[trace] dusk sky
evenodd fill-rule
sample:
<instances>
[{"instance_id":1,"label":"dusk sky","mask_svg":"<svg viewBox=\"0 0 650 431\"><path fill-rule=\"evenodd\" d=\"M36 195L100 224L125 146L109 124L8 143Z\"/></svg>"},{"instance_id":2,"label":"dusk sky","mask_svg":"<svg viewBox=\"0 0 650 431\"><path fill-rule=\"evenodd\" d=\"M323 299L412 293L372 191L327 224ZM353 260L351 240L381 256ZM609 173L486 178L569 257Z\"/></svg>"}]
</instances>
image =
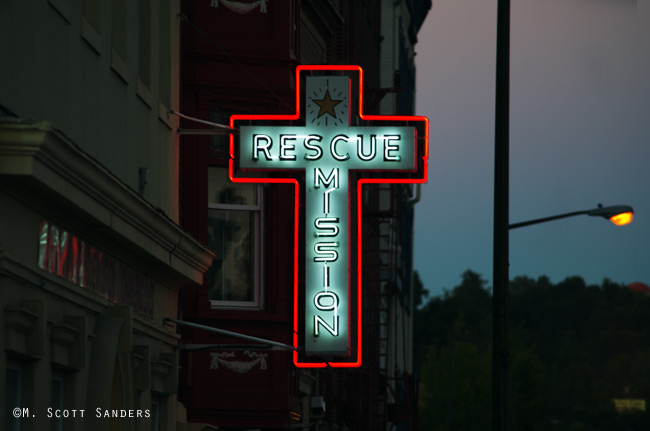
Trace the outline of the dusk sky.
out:
<instances>
[{"instance_id":1,"label":"dusk sky","mask_svg":"<svg viewBox=\"0 0 650 431\"><path fill-rule=\"evenodd\" d=\"M642 282L650 285L650 0L512 0L511 22L510 147L510 223L595 207L600 203L607 205L628 204L635 208L635 221L620 228L601 218L581 216L510 230L510 279L522 274L535 278L545 274L555 283L575 274L583 277L587 283L600 284L605 277L620 283ZM466 268L478 272L492 285L495 60L496 56L496 0L436 0L417 38L417 97L416 114L430 117L430 148L429 181L416 208L415 243L415 267L433 297L456 286Z\"/></svg>"}]
</instances>

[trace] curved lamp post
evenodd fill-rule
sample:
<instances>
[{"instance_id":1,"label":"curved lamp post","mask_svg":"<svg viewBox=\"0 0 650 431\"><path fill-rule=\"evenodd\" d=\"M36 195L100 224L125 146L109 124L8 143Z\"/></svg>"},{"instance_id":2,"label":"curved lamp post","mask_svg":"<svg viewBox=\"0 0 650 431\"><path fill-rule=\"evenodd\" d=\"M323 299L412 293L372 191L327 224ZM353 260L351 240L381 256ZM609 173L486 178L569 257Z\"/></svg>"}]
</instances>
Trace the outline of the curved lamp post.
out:
<instances>
[{"instance_id":1,"label":"curved lamp post","mask_svg":"<svg viewBox=\"0 0 650 431\"><path fill-rule=\"evenodd\" d=\"M604 207L600 204L594 209L571 212L507 225L509 229L500 231L500 238L496 237L498 223L502 227L507 221L507 192L502 191L501 200L506 200L506 205L501 203L503 207L498 221L495 212L495 250L493 298L493 347L493 374L493 426L492 431L508 431L508 425L508 359L509 353L508 338L508 252L507 243L509 230L526 226L579 215L599 216L608 219L617 225L624 225L630 223L633 218L633 207L625 205L617 205ZM509 0L499 0L509 4ZM507 178L500 180L507 183ZM497 203L495 194L495 207Z\"/></svg>"},{"instance_id":2,"label":"curved lamp post","mask_svg":"<svg viewBox=\"0 0 650 431\"><path fill-rule=\"evenodd\" d=\"M509 229L513 229L554 220L564 218L580 215L599 216L608 219L617 225L625 225L630 223L633 218L633 209L631 206L623 205L619 205L603 207L600 203L598 207L593 209L566 213L553 216L530 220L509 225Z\"/></svg>"},{"instance_id":3,"label":"curved lamp post","mask_svg":"<svg viewBox=\"0 0 650 431\"><path fill-rule=\"evenodd\" d=\"M616 206L565 214L549 218L514 224L509 224L509 130L510 70L510 0L497 0L496 70L495 95L495 137L494 170L493 266L492 379L492 431L508 431L508 368L509 346L508 333L509 229L575 215L586 214L608 218L616 224L628 224L632 219L633 212L631 207L625 207L624 215L607 213Z\"/></svg>"}]
</instances>

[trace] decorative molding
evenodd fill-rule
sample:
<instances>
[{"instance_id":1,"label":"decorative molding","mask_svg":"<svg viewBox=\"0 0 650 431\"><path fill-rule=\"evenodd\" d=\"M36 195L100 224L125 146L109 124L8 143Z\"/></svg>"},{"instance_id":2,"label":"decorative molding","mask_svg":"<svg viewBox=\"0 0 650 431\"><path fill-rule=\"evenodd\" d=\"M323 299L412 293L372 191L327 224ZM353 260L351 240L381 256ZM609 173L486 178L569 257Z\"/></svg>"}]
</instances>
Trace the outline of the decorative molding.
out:
<instances>
[{"instance_id":1,"label":"decorative molding","mask_svg":"<svg viewBox=\"0 0 650 431\"><path fill-rule=\"evenodd\" d=\"M36 359L43 357L45 352L45 303L41 300L34 300L32 301L24 301L18 306L9 305L4 308L4 317L5 325L4 343L5 349L17 353Z\"/></svg>"},{"instance_id":2,"label":"decorative molding","mask_svg":"<svg viewBox=\"0 0 650 431\"><path fill-rule=\"evenodd\" d=\"M60 297L91 314L98 315L106 311L107 304L105 299L95 293L85 289L71 288L68 281L48 272L44 272L36 266L23 263L9 257L4 252L0 252L0 273L10 279L12 283L19 283L20 289L33 288L41 289L46 293ZM177 345L181 335L174 331L170 331L168 326L162 326L157 322L138 313L133 313L133 330L140 333L146 333L171 348ZM94 336L88 335L89 340Z\"/></svg>"},{"instance_id":3,"label":"decorative molding","mask_svg":"<svg viewBox=\"0 0 650 431\"><path fill-rule=\"evenodd\" d=\"M202 284L203 274L210 267L214 254L176 224L165 212L151 204L102 165L48 123L22 120L13 120L9 122L0 122L0 177L11 176L13 181L37 189L54 201L56 205L89 221L87 228L91 229L94 235L124 246L128 245L129 251L143 257L158 277L165 275L174 284L194 283Z\"/></svg>"},{"instance_id":4,"label":"decorative molding","mask_svg":"<svg viewBox=\"0 0 650 431\"><path fill-rule=\"evenodd\" d=\"M69 25L71 22L72 6L71 8L70 0L48 0L48 2L59 14Z\"/></svg>"},{"instance_id":5,"label":"decorative molding","mask_svg":"<svg viewBox=\"0 0 650 431\"><path fill-rule=\"evenodd\" d=\"M259 364L259 370L267 371L268 367L267 363L268 353L260 353L248 351L242 353L252 359L246 361L238 360L227 360L230 358L234 358L236 354L235 350L230 352L223 352L219 353L215 352L211 352L210 354L212 358L210 366L210 370L217 370L221 366L224 368L239 374L243 374L249 372Z\"/></svg>"},{"instance_id":6,"label":"decorative molding","mask_svg":"<svg viewBox=\"0 0 650 431\"><path fill-rule=\"evenodd\" d=\"M5 332L5 349L24 354L29 354L28 341L30 332L37 319L37 315L21 307L7 306L4 310Z\"/></svg>"},{"instance_id":7,"label":"decorative molding","mask_svg":"<svg viewBox=\"0 0 650 431\"><path fill-rule=\"evenodd\" d=\"M137 390L142 391L150 388L151 361L150 358L150 346L146 345L133 345L133 364L135 379L135 386Z\"/></svg>"},{"instance_id":8,"label":"decorative molding","mask_svg":"<svg viewBox=\"0 0 650 431\"><path fill-rule=\"evenodd\" d=\"M267 12L267 4L268 0L259 0L251 2L245 2L233 0L210 0L210 7L218 8L220 3L227 8L232 11L239 14L246 14L250 12L259 6L260 12L266 14Z\"/></svg>"},{"instance_id":9,"label":"decorative molding","mask_svg":"<svg viewBox=\"0 0 650 431\"><path fill-rule=\"evenodd\" d=\"M149 109L151 109L153 105L153 97L151 91L147 85L138 77L136 84L136 93L138 96Z\"/></svg>"},{"instance_id":10,"label":"decorative molding","mask_svg":"<svg viewBox=\"0 0 650 431\"><path fill-rule=\"evenodd\" d=\"M158 107L158 116L159 120L163 122L170 130L174 130L174 120L171 114L170 113L170 109L161 102L159 100Z\"/></svg>"},{"instance_id":11,"label":"decorative molding","mask_svg":"<svg viewBox=\"0 0 650 431\"><path fill-rule=\"evenodd\" d=\"M151 361L151 391L169 395L177 392L178 370L178 356L174 353L161 353L158 360Z\"/></svg>"},{"instance_id":12,"label":"decorative molding","mask_svg":"<svg viewBox=\"0 0 650 431\"><path fill-rule=\"evenodd\" d=\"M86 340L86 325L84 316L68 316L61 322L52 324L50 332L50 360L51 362L64 367L74 369L80 369L85 366Z\"/></svg>"},{"instance_id":13,"label":"decorative molding","mask_svg":"<svg viewBox=\"0 0 650 431\"><path fill-rule=\"evenodd\" d=\"M133 310L131 306L125 305L117 305L107 307L106 312L108 314L122 319L122 323L120 327L120 331L118 336L117 351L120 352L132 352L133 328Z\"/></svg>"},{"instance_id":14,"label":"decorative molding","mask_svg":"<svg viewBox=\"0 0 650 431\"><path fill-rule=\"evenodd\" d=\"M129 84L129 68L126 62L119 53L113 49L111 51L111 67L114 72L118 75L125 84Z\"/></svg>"},{"instance_id":15,"label":"decorative molding","mask_svg":"<svg viewBox=\"0 0 650 431\"><path fill-rule=\"evenodd\" d=\"M101 36L99 32L95 28L87 19L82 17L81 28L81 35L82 37L96 54L101 54Z\"/></svg>"}]
</instances>

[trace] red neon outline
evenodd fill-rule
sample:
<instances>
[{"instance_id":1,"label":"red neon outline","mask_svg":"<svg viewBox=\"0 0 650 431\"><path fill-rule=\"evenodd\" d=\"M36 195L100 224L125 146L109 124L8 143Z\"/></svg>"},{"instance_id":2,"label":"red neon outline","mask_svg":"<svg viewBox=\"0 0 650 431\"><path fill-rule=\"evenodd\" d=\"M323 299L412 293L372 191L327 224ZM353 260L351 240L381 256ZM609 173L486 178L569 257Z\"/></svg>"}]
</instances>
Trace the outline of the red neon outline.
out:
<instances>
[{"instance_id":1,"label":"red neon outline","mask_svg":"<svg viewBox=\"0 0 650 431\"><path fill-rule=\"evenodd\" d=\"M298 351L294 349L293 356L293 364L299 368L324 368L328 366L335 368L352 368L359 367L362 362L362 218L362 185L367 184L419 184L426 183L428 178L429 130L428 118L423 116L371 115L363 115L363 71L360 66L348 65L298 65L296 69L296 109L295 114L287 115L231 115L230 120L230 127L235 128L234 122L240 120L286 120L291 121L300 119L300 79L302 71L356 71L359 75L359 100L358 115L362 120L371 121L385 121L424 122L425 130L424 136L423 177L411 179L404 178L362 179L357 181L357 288L357 357L355 362L299 362L298 357ZM297 180L292 178L235 178L234 173L234 136L231 132L229 143L230 158L229 163L229 176L232 181L238 183L277 183L294 184L294 269L293 346L298 349L299 305L298 277L299 231L299 184ZM348 283L348 290L351 277Z\"/></svg>"}]
</instances>

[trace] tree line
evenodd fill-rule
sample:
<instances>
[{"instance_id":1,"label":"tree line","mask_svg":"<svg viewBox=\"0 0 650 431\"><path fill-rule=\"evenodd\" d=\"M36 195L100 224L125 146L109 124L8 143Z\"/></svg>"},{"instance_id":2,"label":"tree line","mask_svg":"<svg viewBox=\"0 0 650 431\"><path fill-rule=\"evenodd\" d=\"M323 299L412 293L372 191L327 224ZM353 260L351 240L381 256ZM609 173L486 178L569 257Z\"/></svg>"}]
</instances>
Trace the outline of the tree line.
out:
<instances>
[{"instance_id":1,"label":"tree line","mask_svg":"<svg viewBox=\"0 0 650 431\"><path fill-rule=\"evenodd\" d=\"M509 399L508 414L511 431L555 430L560 431L599 430L650 430L650 415L643 409L650 391L650 295L606 279L599 285L587 285L581 277L575 276L555 284L546 277L535 279L521 275L510 282L509 309L510 344L509 367ZM421 430L485 430L491 428L491 364L492 296L485 279L469 269L461 277L461 283L441 296L430 299L416 308L414 318L414 361L421 383L419 416ZM427 292L416 275L415 280L416 296L423 298Z\"/></svg>"}]
</instances>

